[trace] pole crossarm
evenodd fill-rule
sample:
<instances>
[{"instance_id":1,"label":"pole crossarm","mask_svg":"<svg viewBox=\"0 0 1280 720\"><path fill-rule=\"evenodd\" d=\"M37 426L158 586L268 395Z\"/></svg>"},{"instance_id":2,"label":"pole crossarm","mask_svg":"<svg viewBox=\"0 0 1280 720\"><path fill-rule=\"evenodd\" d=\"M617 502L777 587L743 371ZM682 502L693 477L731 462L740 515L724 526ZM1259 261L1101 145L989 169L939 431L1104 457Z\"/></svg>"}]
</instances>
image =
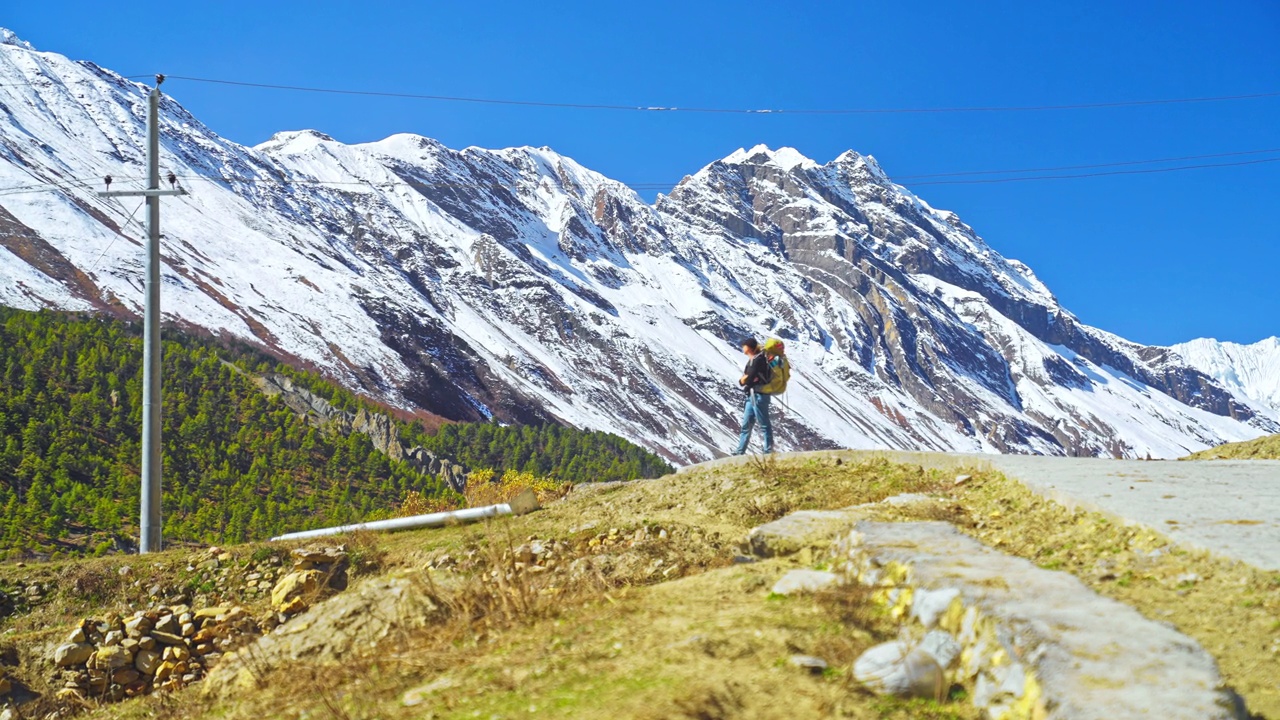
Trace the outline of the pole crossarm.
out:
<instances>
[{"instance_id":1,"label":"pole crossarm","mask_svg":"<svg viewBox=\"0 0 1280 720\"><path fill-rule=\"evenodd\" d=\"M156 189L134 190L106 191L101 191L97 193L98 197L108 198L111 197L150 197L173 196L181 196L189 194L187 190L182 188L168 190Z\"/></svg>"}]
</instances>

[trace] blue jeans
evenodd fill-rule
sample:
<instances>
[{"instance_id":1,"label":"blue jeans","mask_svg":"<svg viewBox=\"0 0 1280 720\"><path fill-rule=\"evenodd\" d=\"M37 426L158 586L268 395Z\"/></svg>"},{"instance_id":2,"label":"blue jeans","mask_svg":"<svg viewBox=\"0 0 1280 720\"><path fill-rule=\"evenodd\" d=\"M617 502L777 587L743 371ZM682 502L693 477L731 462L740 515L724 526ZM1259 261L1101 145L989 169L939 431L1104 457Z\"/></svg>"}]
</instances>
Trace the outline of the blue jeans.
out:
<instances>
[{"instance_id":1,"label":"blue jeans","mask_svg":"<svg viewBox=\"0 0 1280 720\"><path fill-rule=\"evenodd\" d=\"M751 432L754 425L758 423L762 434L764 444L763 453L772 453L773 435L769 412L771 396L752 391L748 393L745 403L738 448L734 454L741 455L745 453L750 440Z\"/></svg>"}]
</instances>

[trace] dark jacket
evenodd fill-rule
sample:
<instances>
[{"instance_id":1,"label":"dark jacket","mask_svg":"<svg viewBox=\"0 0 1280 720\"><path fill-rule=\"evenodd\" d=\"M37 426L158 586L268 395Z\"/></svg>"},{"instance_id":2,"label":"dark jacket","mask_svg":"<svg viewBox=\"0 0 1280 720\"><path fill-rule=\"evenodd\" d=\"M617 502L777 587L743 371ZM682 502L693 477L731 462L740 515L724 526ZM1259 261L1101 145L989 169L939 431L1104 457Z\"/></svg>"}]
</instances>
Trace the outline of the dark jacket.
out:
<instances>
[{"instance_id":1,"label":"dark jacket","mask_svg":"<svg viewBox=\"0 0 1280 720\"><path fill-rule=\"evenodd\" d=\"M744 392L750 392L768 383L772 377L772 371L765 353L759 352L746 363L743 373L746 377L746 382L741 384Z\"/></svg>"}]
</instances>

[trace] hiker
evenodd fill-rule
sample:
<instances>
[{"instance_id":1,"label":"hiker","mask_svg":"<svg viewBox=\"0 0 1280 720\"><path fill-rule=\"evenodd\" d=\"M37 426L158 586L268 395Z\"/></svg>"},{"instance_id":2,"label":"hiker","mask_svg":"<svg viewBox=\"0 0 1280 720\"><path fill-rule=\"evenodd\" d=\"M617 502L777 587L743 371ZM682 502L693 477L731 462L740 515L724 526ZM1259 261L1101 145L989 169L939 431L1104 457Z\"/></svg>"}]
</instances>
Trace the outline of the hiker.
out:
<instances>
[{"instance_id":1,"label":"hiker","mask_svg":"<svg viewBox=\"0 0 1280 720\"><path fill-rule=\"evenodd\" d=\"M771 396L760 392L760 388L768 384L772 378L772 371L768 359L755 338L747 338L741 342L742 352L749 358L739 382L745 394L745 401L739 443L734 455L741 455L745 453L750 440L752 429L758 422L763 438L763 452L767 454L772 452L773 436L769 412Z\"/></svg>"}]
</instances>

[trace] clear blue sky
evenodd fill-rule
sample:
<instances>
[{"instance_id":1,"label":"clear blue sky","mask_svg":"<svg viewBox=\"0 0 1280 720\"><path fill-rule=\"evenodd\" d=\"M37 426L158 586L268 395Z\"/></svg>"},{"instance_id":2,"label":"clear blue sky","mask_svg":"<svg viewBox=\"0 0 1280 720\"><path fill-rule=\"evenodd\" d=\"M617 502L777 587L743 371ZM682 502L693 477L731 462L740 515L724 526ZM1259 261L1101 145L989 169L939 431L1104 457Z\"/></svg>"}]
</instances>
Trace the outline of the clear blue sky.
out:
<instances>
[{"instance_id":1,"label":"clear blue sky","mask_svg":"<svg viewBox=\"0 0 1280 720\"><path fill-rule=\"evenodd\" d=\"M972 2L566 2L151 2L44 2L9 2L0 21L37 47L92 61L125 74L159 72L264 82L420 93L610 104L753 107L861 107L1035 105L1260 93L1280 90L1280 4L1274 0L1166 1L1103 3ZM219 133L251 145L282 129L316 128L346 142L370 141L397 132L418 132L453 146L547 145L624 182L672 182L743 145L791 145L823 163L848 148L877 156L890 175L1085 164L1280 147L1280 97L1224 103L1038 113L852 116L737 116L538 109L232 89L174 81L165 88ZM1010 184L921 186L916 192L936 207L955 210L1001 253L1027 262L1070 309L1085 321L1139 342L1165 344L1205 335L1248 343L1280 332L1280 163L1173 173Z\"/></svg>"}]
</instances>

